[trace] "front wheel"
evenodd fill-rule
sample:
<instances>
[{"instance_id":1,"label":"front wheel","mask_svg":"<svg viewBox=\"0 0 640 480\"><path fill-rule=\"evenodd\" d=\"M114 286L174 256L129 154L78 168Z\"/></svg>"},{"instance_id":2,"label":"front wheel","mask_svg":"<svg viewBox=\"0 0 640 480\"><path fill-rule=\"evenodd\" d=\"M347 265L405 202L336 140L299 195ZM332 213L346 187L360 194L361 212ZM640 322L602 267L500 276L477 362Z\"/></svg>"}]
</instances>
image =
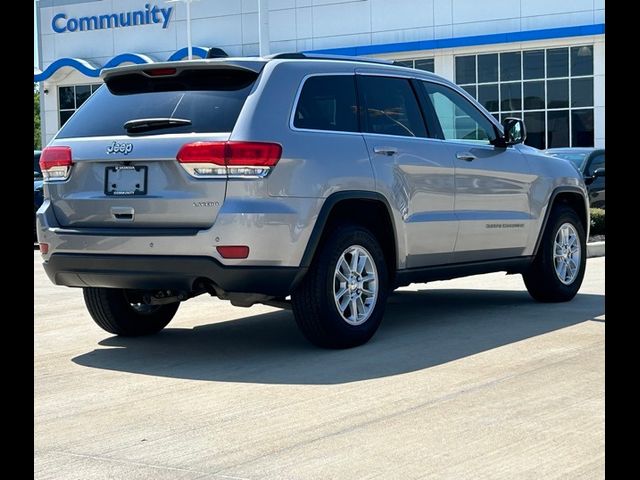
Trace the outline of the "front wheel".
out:
<instances>
[{"instance_id":1,"label":"front wheel","mask_svg":"<svg viewBox=\"0 0 640 480\"><path fill-rule=\"evenodd\" d=\"M366 343L376 331L382 319L389 287L388 274L384 253L374 235L364 227L343 225L336 228L321 247L307 274L292 296L292 305L295 319L304 336L315 345L326 348L349 348Z\"/></svg>"},{"instance_id":2,"label":"front wheel","mask_svg":"<svg viewBox=\"0 0 640 480\"><path fill-rule=\"evenodd\" d=\"M91 316L97 325L107 332L122 336L139 336L157 333L165 327L173 318L179 306L179 302L163 305L148 305L141 303L128 291L123 289L101 288L83 288L85 304Z\"/></svg>"},{"instance_id":3,"label":"front wheel","mask_svg":"<svg viewBox=\"0 0 640 480\"><path fill-rule=\"evenodd\" d=\"M533 298L542 302L562 302L570 300L576 295L582 283L586 265L586 240L583 226L575 210L565 205L560 205L553 207L536 256L530 270L523 274L523 278L528 291Z\"/></svg>"}]
</instances>

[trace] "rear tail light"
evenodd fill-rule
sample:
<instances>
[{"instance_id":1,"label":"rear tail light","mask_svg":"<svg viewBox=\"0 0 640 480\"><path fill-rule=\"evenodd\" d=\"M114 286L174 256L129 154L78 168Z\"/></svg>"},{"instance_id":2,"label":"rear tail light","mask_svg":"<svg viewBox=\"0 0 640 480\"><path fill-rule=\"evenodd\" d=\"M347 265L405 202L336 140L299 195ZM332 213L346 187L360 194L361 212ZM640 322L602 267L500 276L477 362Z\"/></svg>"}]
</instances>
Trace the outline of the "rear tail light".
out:
<instances>
[{"instance_id":1,"label":"rear tail light","mask_svg":"<svg viewBox=\"0 0 640 480\"><path fill-rule=\"evenodd\" d=\"M46 147L42 152L39 163L45 181L62 181L68 179L71 169L73 163L72 159L71 148L66 146L55 146L51 147Z\"/></svg>"},{"instance_id":2,"label":"rear tail light","mask_svg":"<svg viewBox=\"0 0 640 480\"><path fill-rule=\"evenodd\" d=\"M47 254L48 254L49 250L49 244L47 243L39 243L39 249L42 255Z\"/></svg>"},{"instance_id":3,"label":"rear tail light","mask_svg":"<svg viewBox=\"0 0 640 480\"><path fill-rule=\"evenodd\" d=\"M199 178L262 178L269 174L270 170L276 165L281 156L282 148L279 144L262 142L240 142L229 141L225 142L197 142L183 145L177 156L177 160L190 175Z\"/></svg>"}]
</instances>

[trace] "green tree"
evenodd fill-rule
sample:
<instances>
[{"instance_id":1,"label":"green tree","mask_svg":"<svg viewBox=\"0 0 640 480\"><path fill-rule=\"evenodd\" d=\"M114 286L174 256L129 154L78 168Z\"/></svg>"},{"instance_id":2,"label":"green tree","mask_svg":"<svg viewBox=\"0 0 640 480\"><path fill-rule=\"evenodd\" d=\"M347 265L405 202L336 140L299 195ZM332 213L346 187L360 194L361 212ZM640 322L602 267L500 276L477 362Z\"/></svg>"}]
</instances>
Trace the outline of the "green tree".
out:
<instances>
[{"instance_id":1,"label":"green tree","mask_svg":"<svg viewBox=\"0 0 640 480\"><path fill-rule=\"evenodd\" d=\"M40 96L37 84L34 83L34 150L41 150L41 131L40 108Z\"/></svg>"}]
</instances>

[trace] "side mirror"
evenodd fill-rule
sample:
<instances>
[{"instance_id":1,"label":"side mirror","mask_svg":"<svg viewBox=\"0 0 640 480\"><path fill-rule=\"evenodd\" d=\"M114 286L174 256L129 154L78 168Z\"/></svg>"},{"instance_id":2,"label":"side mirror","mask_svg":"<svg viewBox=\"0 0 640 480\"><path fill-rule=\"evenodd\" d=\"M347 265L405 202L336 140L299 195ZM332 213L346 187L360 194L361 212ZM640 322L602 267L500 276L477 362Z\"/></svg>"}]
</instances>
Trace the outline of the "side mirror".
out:
<instances>
[{"instance_id":1,"label":"side mirror","mask_svg":"<svg viewBox=\"0 0 640 480\"><path fill-rule=\"evenodd\" d=\"M523 120L517 118L511 117L506 117L502 122L504 129L504 142L506 146L522 143L526 140L526 128Z\"/></svg>"}]
</instances>

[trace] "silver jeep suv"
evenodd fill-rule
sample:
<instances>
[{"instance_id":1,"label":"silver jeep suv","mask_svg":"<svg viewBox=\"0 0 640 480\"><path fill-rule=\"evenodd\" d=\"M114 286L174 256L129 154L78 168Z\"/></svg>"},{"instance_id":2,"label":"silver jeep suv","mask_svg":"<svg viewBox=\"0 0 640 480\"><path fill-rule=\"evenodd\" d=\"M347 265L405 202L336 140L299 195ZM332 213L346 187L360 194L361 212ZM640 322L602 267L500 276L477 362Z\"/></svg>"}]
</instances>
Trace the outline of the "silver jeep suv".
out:
<instances>
[{"instance_id":1,"label":"silver jeep suv","mask_svg":"<svg viewBox=\"0 0 640 480\"><path fill-rule=\"evenodd\" d=\"M86 306L98 326L117 335L147 335L163 329L176 313L180 302L205 292L244 307L258 302L292 308L297 324L310 341L322 347L345 348L366 343L380 326L388 294L398 286L496 271L522 274L528 291L538 301L553 302L573 299L584 277L589 214L584 180L571 164L522 144L526 135L523 121L507 117L501 125L462 89L437 75L371 60L281 54L266 58L223 58L120 67L103 71L104 83L67 122L41 155L45 200L37 213L38 237L46 271L53 284L83 288Z\"/></svg>"}]
</instances>

